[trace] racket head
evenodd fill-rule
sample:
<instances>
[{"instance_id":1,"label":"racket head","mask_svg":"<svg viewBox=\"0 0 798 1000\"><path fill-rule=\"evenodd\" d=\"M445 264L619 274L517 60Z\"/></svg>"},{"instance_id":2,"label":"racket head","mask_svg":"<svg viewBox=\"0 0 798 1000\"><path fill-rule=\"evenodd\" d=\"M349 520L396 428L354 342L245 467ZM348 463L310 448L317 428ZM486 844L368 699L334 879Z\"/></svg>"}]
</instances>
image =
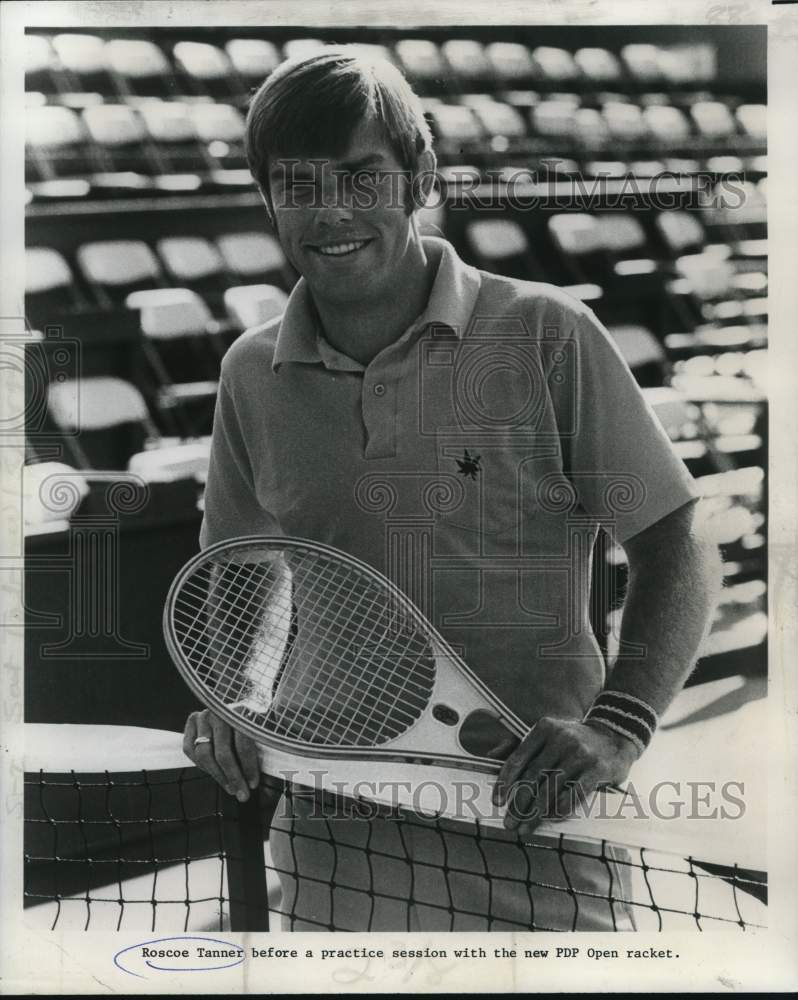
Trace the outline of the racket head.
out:
<instances>
[{"instance_id":1,"label":"racket head","mask_svg":"<svg viewBox=\"0 0 798 1000\"><path fill-rule=\"evenodd\" d=\"M411 730L430 704L436 679L436 655L443 652L472 678L471 673L413 604L394 584L368 565L327 545L285 536L250 536L213 545L189 561L175 578L167 596L163 619L165 642L181 675L199 700L235 728L259 742L306 754L345 756L378 749Z\"/></svg>"}]
</instances>

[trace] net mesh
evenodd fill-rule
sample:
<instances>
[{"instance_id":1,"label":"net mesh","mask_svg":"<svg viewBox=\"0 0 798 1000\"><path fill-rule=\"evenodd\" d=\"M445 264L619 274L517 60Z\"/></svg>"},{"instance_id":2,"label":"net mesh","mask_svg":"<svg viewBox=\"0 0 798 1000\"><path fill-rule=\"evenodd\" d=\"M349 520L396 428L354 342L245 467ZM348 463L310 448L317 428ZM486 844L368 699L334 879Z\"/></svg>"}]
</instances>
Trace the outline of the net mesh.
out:
<instances>
[{"instance_id":1,"label":"net mesh","mask_svg":"<svg viewBox=\"0 0 798 1000\"><path fill-rule=\"evenodd\" d=\"M417 930L752 930L766 925L767 880L764 873L600 841L576 841L565 836L534 837L528 843L501 830L467 826L398 809L376 813L371 803L316 798L290 785L275 808L275 795L262 796L242 808L206 776L190 768L134 773L28 773L25 786L25 922L39 928L101 930L144 928L157 931L224 930L412 931Z\"/></svg>"},{"instance_id":2,"label":"net mesh","mask_svg":"<svg viewBox=\"0 0 798 1000\"><path fill-rule=\"evenodd\" d=\"M150 772L79 774L27 773L25 780L24 842L24 903L31 909L28 922L40 927L98 929L222 929L229 924L229 900L223 832L222 792L210 778L191 768Z\"/></svg>"}]
</instances>

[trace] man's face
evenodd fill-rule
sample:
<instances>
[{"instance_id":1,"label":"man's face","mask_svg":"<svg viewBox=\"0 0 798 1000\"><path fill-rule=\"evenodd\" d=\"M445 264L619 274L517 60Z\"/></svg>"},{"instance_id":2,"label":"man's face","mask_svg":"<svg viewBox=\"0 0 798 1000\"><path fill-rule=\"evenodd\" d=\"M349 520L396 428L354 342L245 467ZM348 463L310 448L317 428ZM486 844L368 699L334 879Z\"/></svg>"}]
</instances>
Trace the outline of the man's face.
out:
<instances>
[{"instance_id":1,"label":"man's face","mask_svg":"<svg viewBox=\"0 0 798 1000\"><path fill-rule=\"evenodd\" d=\"M290 262L303 275L317 299L341 303L373 298L399 281L412 232L409 215L405 209L409 196L408 184L396 156L377 121L366 121L354 131L349 147L339 158L305 160L287 157L270 163L270 185L279 239Z\"/></svg>"}]
</instances>

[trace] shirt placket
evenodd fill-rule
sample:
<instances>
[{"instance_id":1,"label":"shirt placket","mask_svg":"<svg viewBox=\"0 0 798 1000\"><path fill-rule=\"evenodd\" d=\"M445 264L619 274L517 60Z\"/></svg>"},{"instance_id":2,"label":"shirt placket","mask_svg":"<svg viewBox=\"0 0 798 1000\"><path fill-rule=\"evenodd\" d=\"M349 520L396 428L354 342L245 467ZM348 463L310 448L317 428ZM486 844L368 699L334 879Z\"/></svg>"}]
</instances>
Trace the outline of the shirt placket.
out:
<instances>
[{"instance_id":1,"label":"shirt placket","mask_svg":"<svg viewBox=\"0 0 798 1000\"><path fill-rule=\"evenodd\" d=\"M365 431L365 458L370 459L390 458L396 455L396 403L397 381L396 373L387 359L379 358L366 368L363 379L362 394L362 414Z\"/></svg>"}]
</instances>

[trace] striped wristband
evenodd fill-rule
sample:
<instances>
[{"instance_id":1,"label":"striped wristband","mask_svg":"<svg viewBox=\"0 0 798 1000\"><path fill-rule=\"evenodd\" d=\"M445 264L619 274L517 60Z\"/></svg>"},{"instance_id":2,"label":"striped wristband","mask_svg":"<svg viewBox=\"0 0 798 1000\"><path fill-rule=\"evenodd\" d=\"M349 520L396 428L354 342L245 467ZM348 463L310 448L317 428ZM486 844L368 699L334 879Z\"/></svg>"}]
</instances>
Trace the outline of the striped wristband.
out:
<instances>
[{"instance_id":1,"label":"striped wristband","mask_svg":"<svg viewBox=\"0 0 798 1000\"><path fill-rule=\"evenodd\" d=\"M657 715L648 704L632 695L612 690L605 690L599 693L583 719L583 723L594 723L602 726L629 739L641 753L649 745L658 723Z\"/></svg>"}]
</instances>

